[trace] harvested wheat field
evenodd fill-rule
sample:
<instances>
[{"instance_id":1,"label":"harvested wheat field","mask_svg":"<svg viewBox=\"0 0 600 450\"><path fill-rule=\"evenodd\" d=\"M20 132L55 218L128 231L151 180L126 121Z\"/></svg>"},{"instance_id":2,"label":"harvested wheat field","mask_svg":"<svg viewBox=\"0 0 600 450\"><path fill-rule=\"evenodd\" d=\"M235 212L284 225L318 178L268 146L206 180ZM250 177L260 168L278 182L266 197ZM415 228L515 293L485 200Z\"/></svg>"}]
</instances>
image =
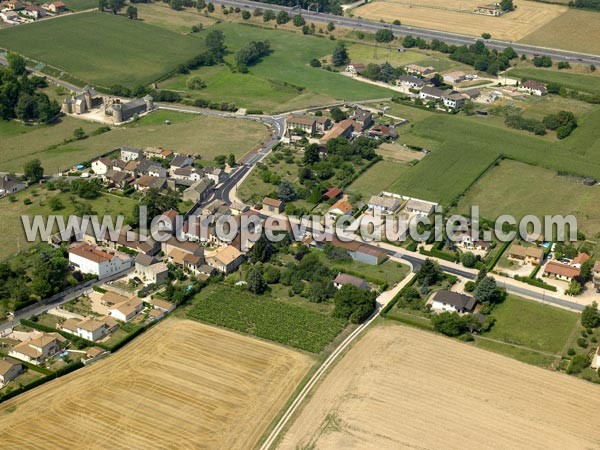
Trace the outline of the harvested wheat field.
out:
<instances>
[{"instance_id":1,"label":"harvested wheat field","mask_svg":"<svg viewBox=\"0 0 600 450\"><path fill-rule=\"evenodd\" d=\"M359 448L364 449L473 449L492 448L496 450L535 449L596 449L600 447L600 387L576 378L534 367L427 332L392 323L386 323L370 329L329 373L291 426L280 445L280 449L310 448L315 449Z\"/></svg>"},{"instance_id":2,"label":"harvested wheat field","mask_svg":"<svg viewBox=\"0 0 600 450\"><path fill-rule=\"evenodd\" d=\"M477 6L493 3L476 0L463 0L459 2L449 2L445 0L386 0L371 2L354 10L354 15L367 19L378 20L382 19L387 22L391 22L396 19L401 20L402 24L436 30L476 36L486 32L491 34L492 38L511 41L520 39L548 23L559 16L567 10L567 6L548 4L523 0L516 3L517 8L513 11L498 17L487 16L473 13Z\"/></svg>"},{"instance_id":3,"label":"harvested wheat field","mask_svg":"<svg viewBox=\"0 0 600 450\"><path fill-rule=\"evenodd\" d=\"M123 449L209 448L244 449L253 447L313 363L309 357L289 349L188 320L169 319L155 327L116 354L89 367L82 369L0 405L0 448L5 449L69 448L88 449L118 448Z\"/></svg>"}]
</instances>

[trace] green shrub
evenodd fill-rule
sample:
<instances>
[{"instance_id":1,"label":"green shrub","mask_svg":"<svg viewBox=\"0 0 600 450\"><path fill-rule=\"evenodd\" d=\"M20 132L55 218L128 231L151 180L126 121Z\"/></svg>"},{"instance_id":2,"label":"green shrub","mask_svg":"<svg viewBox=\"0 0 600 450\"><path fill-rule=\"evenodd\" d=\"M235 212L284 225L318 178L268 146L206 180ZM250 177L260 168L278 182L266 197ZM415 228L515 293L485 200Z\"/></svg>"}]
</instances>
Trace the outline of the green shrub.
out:
<instances>
[{"instance_id":1,"label":"green shrub","mask_svg":"<svg viewBox=\"0 0 600 450\"><path fill-rule=\"evenodd\" d=\"M576 353L575 349L571 348L569 348L567 352L568 355L571 356L575 355Z\"/></svg>"},{"instance_id":2,"label":"green shrub","mask_svg":"<svg viewBox=\"0 0 600 450\"><path fill-rule=\"evenodd\" d=\"M588 346L587 340L584 338L578 338L577 341L577 345L582 348L587 348Z\"/></svg>"}]
</instances>

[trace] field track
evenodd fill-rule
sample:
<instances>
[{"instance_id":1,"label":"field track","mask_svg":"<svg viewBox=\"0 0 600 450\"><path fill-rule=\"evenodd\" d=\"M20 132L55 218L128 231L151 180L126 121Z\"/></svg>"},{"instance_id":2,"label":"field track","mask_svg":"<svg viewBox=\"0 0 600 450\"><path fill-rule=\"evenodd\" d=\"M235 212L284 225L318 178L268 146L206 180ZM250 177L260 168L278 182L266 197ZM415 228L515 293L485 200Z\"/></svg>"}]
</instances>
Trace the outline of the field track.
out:
<instances>
[{"instance_id":1,"label":"field track","mask_svg":"<svg viewBox=\"0 0 600 450\"><path fill-rule=\"evenodd\" d=\"M531 366L430 333L387 322L368 331L330 372L297 417L280 444L279 449L311 448L319 449L359 448L364 449L473 449L492 448L496 450L533 449L591 449L600 447L600 418L597 413L600 406L599 386L578 379Z\"/></svg>"},{"instance_id":2,"label":"field track","mask_svg":"<svg viewBox=\"0 0 600 450\"><path fill-rule=\"evenodd\" d=\"M306 373L312 362L309 357L286 348L188 320L168 319L133 342L120 352L91 366L35 389L0 406L0 448L5 449L71 448L86 449L120 448L125 449L209 448L240 449L252 448Z\"/></svg>"}]
</instances>

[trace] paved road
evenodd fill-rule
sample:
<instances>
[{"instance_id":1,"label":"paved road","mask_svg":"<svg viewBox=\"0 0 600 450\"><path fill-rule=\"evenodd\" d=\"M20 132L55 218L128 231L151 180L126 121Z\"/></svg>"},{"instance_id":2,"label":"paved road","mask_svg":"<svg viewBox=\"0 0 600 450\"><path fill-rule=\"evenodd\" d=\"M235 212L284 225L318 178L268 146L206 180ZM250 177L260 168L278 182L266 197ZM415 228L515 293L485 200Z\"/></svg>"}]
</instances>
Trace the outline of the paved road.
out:
<instances>
[{"instance_id":1,"label":"paved road","mask_svg":"<svg viewBox=\"0 0 600 450\"><path fill-rule=\"evenodd\" d=\"M335 24L372 32L385 28L391 29L394 34L400 36L410 35L428 40L438 39L449 44L462 45L472 44L480 38L476 37L403 25L395 25L357 18L344 17L330 14L322 13L317 14L309 11L295 9L294 14L300 13L311 21L327 23L331 21ZM600 64L600 57L589 54L528 45L491 39L486 41L486 45L491 48L501 50L510 46L518 53L531 56L535 53L547 55L558 61L574 61L585 64ZM266 9L291 11L290 7L262 3L246 0L213 0L214 3L243 8L254 8L258 7Z\"/></svg>"}]
</instances>

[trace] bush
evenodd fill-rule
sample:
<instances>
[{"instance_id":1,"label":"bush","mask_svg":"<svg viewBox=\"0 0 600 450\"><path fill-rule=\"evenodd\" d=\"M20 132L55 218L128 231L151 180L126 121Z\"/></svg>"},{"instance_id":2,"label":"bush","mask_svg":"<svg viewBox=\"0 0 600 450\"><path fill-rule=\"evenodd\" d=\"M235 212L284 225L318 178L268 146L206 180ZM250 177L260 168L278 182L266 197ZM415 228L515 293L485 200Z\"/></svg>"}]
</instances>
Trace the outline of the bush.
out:
<instances>
[{"instance_id":1,"label":"bush","mask_svg":"<svg viewBox=\"0 0 600 450\"><path fill-rule=\"evenodd\" d=\"M314 58L309 63L311 67L313 67L318 68L322 66L321 62L318 59Z\"/></svg>"},{"instance_id":2,"label":"bush","mask_svg":"<svg viewBox=\"0 0 600 450\"><path fill-rule=\"evenodd\" d=\"M577 345L582 348L587 348L588 346L587 340L585 338L581 338L581 337L577 339Z\"/></svg>"},{"instance_id":3,"label":"bush","mask_svg":"<svg viewBox=\"0 0 600 450\"><path fill-rule=\"evenodd\" d=\"M32 200L30 198L26 198L23 200L23 204L26 205L30 205L32 204Z\"/></svg>"},{"instance_id":4,"label":"bush","mask_svg":"<svg viewBox=\"0 0 600 450\"><path fill-rule=\"evenodd\" d=\"M474 291L476 286L475 282L471 281L467 281L465 284L464 289L466 292L472 292Z\"/></svg>"},{"instance_id":5,"label":"bush","mask_svg":"<svg viewBox=\"0 0 600 450\"><path fill-rule=\"evenodd\" d=\"M570 356L574 356L576 353L575 349L571 348L569 348L567 352L568 355Z\"/></svg>"},{"instance_id":6,"label":"bush","mask_svg":"<svg viewBox=\"0 0 600 450\"><path fill-rule=\"evenodd\" d=\"M566 373L569 374L577 374L584 370L589 364L589 358L585 355L575 355L567 368Z\"/></svg>"}]
</instances>

